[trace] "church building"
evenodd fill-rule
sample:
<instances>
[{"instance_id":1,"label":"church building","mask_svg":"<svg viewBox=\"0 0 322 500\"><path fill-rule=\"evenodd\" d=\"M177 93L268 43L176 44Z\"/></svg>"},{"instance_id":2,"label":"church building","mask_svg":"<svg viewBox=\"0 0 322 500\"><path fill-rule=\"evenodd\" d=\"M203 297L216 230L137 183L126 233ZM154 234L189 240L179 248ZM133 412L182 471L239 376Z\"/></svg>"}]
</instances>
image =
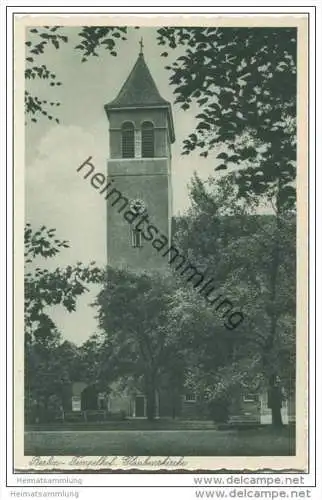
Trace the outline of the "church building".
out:
<instances>
[{"instance_id":1,"label":"church building","mask_svg":"<svg viewBox=\"0 0 322 500\"><path fill-rule=\"evenodd\" d=\"M171 147L175 140L174 122L170 103L161 96L145 61L141 44L141 50L131 72L114 100L104 106L109 123L110 156L107 163L107 173L109 182L119 194L117 206L107 202L107 264L112 267L127 267L132 270L142 270L166 272L169 267L168 260L143 239L140 231L123 217L118 209L126 204L128 209L141 215L146 214L150 221L166 238L170 248L171 242L172 202ZM72 412L95 409L103 411L107 415L122 415L126 418L147 418L147 402L144 394L139 387L129 387L125 389L116 383L109 387L107 393L95 393L82 382L74 382L72 389ZM156 417L206 418L200 411L201 403L197 394L191 391L183 394L170 395L161 391L156 394ZM269 423L271 417L266 398L255 394L243 394L235 410L235 419L243 421L254 421L260 423ZM282 410L284 422L288 421L288 412L285 403ZM93 397L88 407L89 396Z\"/></svg>"},{"instance_id":2,"label":"church building","mask_svg":"<svg viewBox=\"0 0 322 500\"><path fill-rule=\"evenodd\" d=\"M126 204L127 210L147 216L150 222L167 241L168 249L171 245L172 201L171 164L171 145L175 142L174 122L170 103L161 96L145 61L141 43L141 49L133 68L114 100L104 106L109 123L109 139L110 153L107 165L107 174L108 182L118 194L117 203L111 203L111 199L107 199L107 264L113 268L124 267L134 270L167 272L169 268L168 260L153 247L150 242L145 241L134 223L130 224L120 213ZM74 382L72 390L72 411L79 412L93 409L104 410L111 415L121 414L128 418L145 418L147 414L147 401L144 393L137 387L120 388L118 383L112 384L104 398L102 394L97 392L97 404L92 401L89 409L86 393L95 392L81 382ZM159 392L155 394L156 402L156 417L182 415L185 408L187 416L193 409L196 401L194 394L185 395L176 395L175 400L168 394Z\"/></svg>"}]
</instances>

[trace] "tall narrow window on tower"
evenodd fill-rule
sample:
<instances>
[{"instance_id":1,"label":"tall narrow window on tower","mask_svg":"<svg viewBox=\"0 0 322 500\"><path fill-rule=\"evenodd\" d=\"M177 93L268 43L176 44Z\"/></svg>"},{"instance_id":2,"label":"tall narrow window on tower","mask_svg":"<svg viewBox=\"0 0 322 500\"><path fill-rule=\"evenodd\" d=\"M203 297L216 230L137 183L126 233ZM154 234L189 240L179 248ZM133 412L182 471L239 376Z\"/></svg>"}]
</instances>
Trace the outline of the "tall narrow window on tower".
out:
<instances>
[{"instance_id":1,"label":"tall narrow window on tower","mask_svg":"<svg viewBox=\"0 0 322 500\"><path fill-rule=\"evenodd\" d=\"M142 157L145 158L153 158L154 156L154 128L153 123L149 122L144 122L142 125Z\"/></svg>"},{"instance_id":2,"label":"tall narrow window on tower","mask_svg":"<svg viewBox=\"0 0 322 500\"><path fill-rule=\"evenodd\" d=\"M122 157L125 158L134 158L134 151L135 153L134 144L134 125L130 122L125 122L122 126Z\"/></svg>"},{"instance_id":3,"label":"tall narrow window on tower","mask_svg":"<svg viewBox=\"0 0 322 500\"><path fill-rule=\"evenodd\" d=\"M131 229L131 241L132 247L137 248L141 248L142 246L142 234L140 230L135 229Z\"/></svg>"}]
</instances>

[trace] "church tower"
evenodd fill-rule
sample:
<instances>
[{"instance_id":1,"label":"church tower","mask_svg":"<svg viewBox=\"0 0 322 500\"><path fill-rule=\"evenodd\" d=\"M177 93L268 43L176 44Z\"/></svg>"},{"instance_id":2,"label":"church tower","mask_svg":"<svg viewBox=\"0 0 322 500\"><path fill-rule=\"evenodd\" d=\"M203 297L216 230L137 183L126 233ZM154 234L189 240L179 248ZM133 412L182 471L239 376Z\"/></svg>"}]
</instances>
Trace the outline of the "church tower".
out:
<instances>
[{"instance_id":1,"label":"church tower","mask_svg":"<svg viewBox=\"0 0 322 500\"><path fill-rule=\"evenodd\" d=\"M168 241L170 247L171 235L172 203L171 172L171 145L175 140L172 112L170 103L161 97L145 61L141 44L141 48L137 61L114 101L104 106L109 122L110 156L108 163L108 179L114 191L119 193L107 200L107 252L108 264L114 267L127 267L138 270L161 270L168 266L168 258L161 255L166 252L168 245L162 251L155 241L162 234ZM132 214L136 214L137 218L132 222ZM145 220L139 226L138 221L142 220L145 215Z\"/></svg>"}]
</instances>

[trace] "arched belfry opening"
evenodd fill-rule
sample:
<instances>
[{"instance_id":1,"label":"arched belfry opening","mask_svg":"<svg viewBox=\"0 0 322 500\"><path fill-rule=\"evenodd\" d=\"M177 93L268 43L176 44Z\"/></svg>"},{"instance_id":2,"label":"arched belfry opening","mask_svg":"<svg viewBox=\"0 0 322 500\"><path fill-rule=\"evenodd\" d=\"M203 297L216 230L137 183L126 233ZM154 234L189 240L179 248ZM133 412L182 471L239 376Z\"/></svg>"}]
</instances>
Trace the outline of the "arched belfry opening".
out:
<instances>
[{"instance_id":1,"label":"arched belfry opening","mask_svg":"<svg viewBox=\"0 0 322 500\"><path fill-rule=\"evenodd\" d=\"M153 158L154 156L154 127L153 123L149 121L146 121L142 123L141 130L141 146L142 158Z\"/></svg>"},{"instance_id":2,"label":"arched belfry opening","mask_svg":"<svg viewBox=\"0 0 322 500\"><path fill-rule=\"evenodd\" d=\"M132 122L127 121L122 124L121 134L122 146L122 158L134 158L135 153L134 132L134 126Z\"/></svg>"}]
</instances>

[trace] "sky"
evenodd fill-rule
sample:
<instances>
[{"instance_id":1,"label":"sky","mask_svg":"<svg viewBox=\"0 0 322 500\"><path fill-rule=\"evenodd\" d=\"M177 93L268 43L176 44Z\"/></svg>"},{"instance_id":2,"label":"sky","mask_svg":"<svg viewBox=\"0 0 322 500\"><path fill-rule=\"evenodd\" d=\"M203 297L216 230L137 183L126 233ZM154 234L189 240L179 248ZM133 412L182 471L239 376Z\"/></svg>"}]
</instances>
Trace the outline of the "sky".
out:
<instances>
[{"instance_id":1,"label":"sky","mask_svg":"<svg viewBox=\"0 0 322 500\"><path fill-rule=\"evenodd\" d=\"M49 101L60 101L61 106L53 108L54 116L59 118L60 124L50 122L45 116L37 123L28 122L26 126L26 154L25 201L26 219L36 228L44 225L56 228L58 238L69 240L70 246L53 259L44 263L46 267L64 266L80 261L84 263L95 261L101 266L106 266L106 213L104 200L93 187L75 171L90 155L97 171L105 173L109 154L108 122L103 105L114 99L135 63L139 52L139 39L143 37L145 59L161 95L172 104L176 141L172 148L172 161L174 214L184 213L189 205L189 193L188 184L195 170L201 178L206 179L212 174L217 163L214 158L202 158L195 154L181 156L182 142L194 128L196 110L182 111L174 102L173 90L169 83L169 73L165 68L169 61L159 55L165 50L157 45L155 28L130 29L127 41L119 41L117 57L111 56L108 51L101 50L98 57L93 57L85 63L81 63L81 53L73 48L80 42L77 27L63 28L70 40L57 51L53 46L37 59L37 64L46 64L49 69L55 72L62 85L58 87L49 87L46 80L33 80L28 87L32 94ZM91 291L79 299L76 313L69 313L62 307L51 308L49 312L56 323L64 338L79 345L97 331L95 311L90 305L98 291L98 287L91 287Z\"/></svg>"}]
</instances>

